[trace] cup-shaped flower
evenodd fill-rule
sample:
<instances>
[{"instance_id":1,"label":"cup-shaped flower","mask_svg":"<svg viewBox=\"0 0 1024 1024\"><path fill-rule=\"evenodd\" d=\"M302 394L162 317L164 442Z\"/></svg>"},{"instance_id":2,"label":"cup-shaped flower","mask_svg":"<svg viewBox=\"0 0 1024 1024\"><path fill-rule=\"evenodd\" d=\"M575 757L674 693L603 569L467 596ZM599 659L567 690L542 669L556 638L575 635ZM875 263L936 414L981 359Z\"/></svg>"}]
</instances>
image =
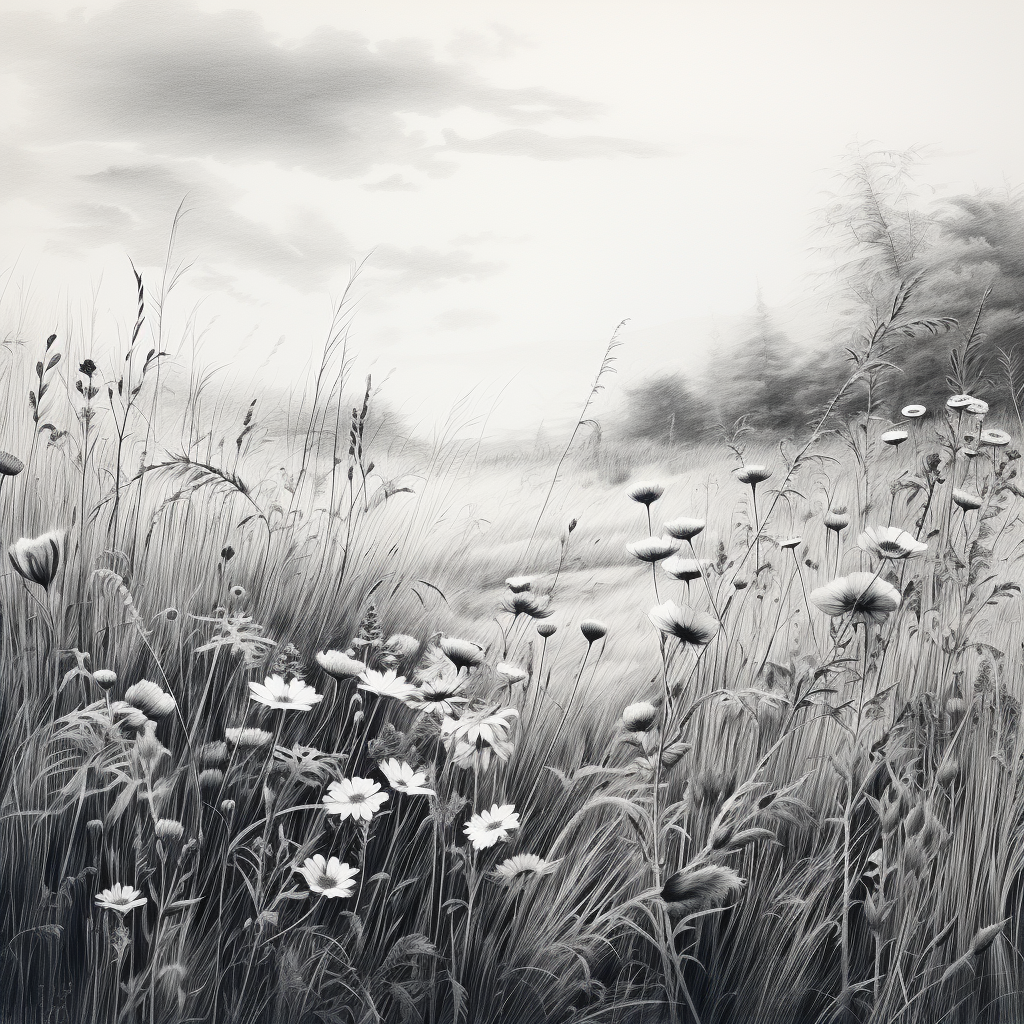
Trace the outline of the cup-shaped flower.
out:
<instances>
[{"instance_id":1,"label":"cup-shaped flower","mask_svg":"<svg viewBox=\"0 0 1024 1024\"><path fill-rule=\"evenodd\" d=\"M557 625L552 623L539 623L536 628L539 635L545 639L553 635L557 630Z\"/></svg>"},{"instance_id":2,"label":"cup-shaped flower","mask_svg":"<svg viewBox=\"0 0 1024 1024\"><path fill-rule=\"evenodd\" d=\"M525 883L533 879L552 874L561 865L561 858L550 861L533 854L520 854L507 859L493 869L493 877L502 884L509 886Z\"/></svg>"},{"instance_id":3,"label":"cup-shaped flower","mask_svg":"<svg viewBox=\"0 0 1024 1024\"><path fill-rule=\"evenodd\" d=\"M530 590L534 581L534 576L520 575L507 578L505 582L510 591L517 593L528 591Z\"/></svg>"},{"instance_id":4,"label":"cup-shaped flower","mask_svg":"<svg viewBox=\"0 0 1024 1024\"><path fill-rule=\"evenodd\" d=\"M370 821L374 815L389 798L389 794L380 792L381 788L380 784L370 779L356 777L331 783L322 798L327 813L331 815L339 815L342 820L348 817Z\"/></svg>"},{"instance_id":5,"label":"cup-shaped flower","mask_svg":"<svg viewBox=\"0 0 1024 1024\"><path fill-rule=\"evenodd\" d=\"M63 531L52 531L35 538L21 538L9 547L8 552L9 559L15 571L26 580L37 584L47 590L56 577L61 563L64 541Z\"/></svg>"},{"instance_id":6,"label":"cup-shaped flower","mask_svg":"<svg viewBox=\"0 0 1024 1024\"><path fill-rule=\"evenodd\" d=\"M416 711L424 711L439 715L453 715L458 713L459 706L467 704L469 699L464 695L464 677L457 676L453 678L442 677L423 681L418 687L413 687L410 693L401 698L406 705Z\"/></svg>"},{"instance_id":7,"label":"cup-shaped flower","mask_svg":"<svg viewBox=\"0 0 1024 1024\"><path fill-rule=\"evenodd\" d=\"M898 560L920 557L928 550L927 545L916 540L913 536L899 527L868 527L858 538L858 546L867 553L883 559Z\"/></svg>"},{"instance_id":8,"label":"cup-shaped flower","mask_svg":"<svg viewBox=\"0 0 1024 1024\"><path fill-rule=\"evenodd\" d=\"M884 444L894 447L897 447L909 438L909 433L904 430L895 429L881 433L880 438Z\"/></svg>"},{"instance_id":9,"label":"cup-shaped flower","mask_svg":"<svg viewBox=\"0 0 1024 1024\"><path fill-rule=\"evenodd\" d=\"M372 693L380 697L388 697L399 700L405 700L416 692L416 687L407 681L405 677L397 674L396 670L392 669L383 673L372 669L364 669L360 674L359 678L358 689Z\"/></svg>"},{"instance_id":10,"label":"cup-shaped flower","mask_svg":"<svg viewBox=\"0 0 1024 1024\"><path fill-rule=\"evenodd\" d=\"M510 591L502 595L501 606L504 611L515 616L524 615L536 619L548 618L554 611L548 607L550 600L549 596L527 591L516 592Z\"/></svg>"},{"instance_id":11,"label":"cup-shaped flower","mask_svg":"<svg viewBox=\"0 0 1024 1024\"><path fill-rule=\"evenodd\" d=\"M152 681L142 680L128 688L124 695L126 701L143 712L151 718L157 718L164 717L174 712L176 705L173 697Z\"/></svg>"},{"instance_id":12,"label":"cup-shaped flower","mask_svg":"<svg viewBox=\"0 0 1024 1024\"><path fill-rule=\"evenodd\" d=\"M464 826L464 832L476 850L493 847L498 841L508 838L509 833L520 827L519 816L512 804L499 805L495 803L490 809L474 814Z\"/></svg>"},{"instance_id":13,"label":"cup-shaped flower","mask_svg":"<svg viewBox=\"0 0 1024 1024\"><path fill-rule=\"evenodd\" d=\"M696 518L680 517L663 524L663 530L670 537L683 541L690 541L704 531L706 524L705 520Z\"/></svg>"},{"instance_id":14,"label":"cup-shaped flower","mask_svg":"<svg viewBox=\"0 0 1024 1024\"><path fill-rule=\"evenodd\" d=\"M622 714L622 724L628 732L647 732L654 726L658 717L658 708L650 702L643 701L634 703L626 707Z\"/></svg>"},{"instance_id":15,"label":"cup-shaped flower","mask_svg":"<svg viewBox=\"0 0 1024 1024\"><path fill-rule=\"evenodd\" d=\"M983 503L982 498L972 493L958 488L953 490L952 497L953 502L964 511L975 510L980 509Z\"/></svg>"},{"instance_id":16,"label":"cup-shaped flower","mask_svg":"<svg viewBox=\"0 0 1024 1024\"><path fill-rule=\"evenodd\" d=\"M661 561L676 553L679 548L679 542L672 538L666 537L657 538L649 537L626 545L626 551L639 560L651 563Z\"/></svg>"},{"instance_id":17,"label":"cup-shaped flower","mask_svg":"<svg viewBox=\"0 0 1024 1024\"><path fill-rule=\"evenodd\" d=\"M974 397L965 393L952 395L946 402L946 407L951 410L958 411L966 410L969 405L976 401Z\"/></svg>"},{"instance_id":18,"label":"cup-shaped flower","mask_svg":"<svg viewBox=\"0 0 1024 1024\"><path fill-rule=\"evenodd\" d=\"M303 875L311 892L330 898L347 898L353 894L355 888L354 877L359 874L359 869L351 867L332 856L328 861L323 855L317 854L305 860L302 865L294 870Z\"/></svg>"},{"instance_id":19,"label":"cup-shaped flower","mask_svg":"<svg viewBox=\"0 0 1024 1024\"><path fill-rule=\"evenodd\" d=\"M597 620L585 620L580 623L580 629L585 639L591 644L606 636L608 629L605 624Z\"/></svg>"},{"instance_id":20,"label":"cup-shaped flower","mask_svg":"<svg viewBox=\"0 0 1024 1024\"><path fill-rule=\"evenodd\" d=\"M990 408L988 403L979 399L975 399L965 407L965 411L970 414L983 417L988 414Z\"/></svg>"},{"instance_id":21,"label":"cup-shaped flower","mask_svg":"<svg viewBox=\"0 0 1024 1024\"><path fill-rule=\"evenodd\" d=\"M391 788L398 792L410 795L434 795L435 791L425 786L428 777L425 772L417 771L409 764L396 758L388 758L380 763L379 767L386 777Z\"/></svg>"},{"instance_id":22,"label":"cup-shaped flower","mask_svg":"<svg viewBox=\"0 0 1024 1024\"><path fill-rule=\"evenodd\" d=\"M21 473L24 469L24 465L22 461L12 454L5 451L0 451L0 476L15 476Z\"/></svg>"},{"instance_id":23,"label":"cup-shaped flower","mask_svg":"<svg viewBox=\"0 0 1024 1024\"><path fill-rule=\"evenodd\" d=\"M652 609L649 613L650 620L663 634L675 637L685 644L696 646L706 646L717 634L721 625L716 618L687 606L681 606L672 601L668 601Z\"/></svg>"},{"instance_id":24,"label":"cup-shaped flower","mask_svg":"<svg viewBox=\"0 0 1024 1024\"><path fill-rule=\"evenodd\" d=\"M100 892L95 898L96 905L102 908L111 910L123 915L135 908L144 906L148 900L141 892L130 885L122 885L122 883L114 883L111 887Z\"/></svg>"},{"instance_id":25,"label":"cup-shaped flower","mask_svg":"<svg viewBox=\"0 0 1024 1024\"><path fill-rule=\"evenodd\" d=\"M350 657L343 652L335 650L317 652L315 659L320 668L329 675L338 680L342 680L357 676L366 669L366 665L362 662Z\"/></svg>"},{"instance_id":26,"label":"cup-shaped flower","mask_svg":"<svg viewBox=\"0 0 1024 1024\"><path fill-rule=\"evenodd\" d=\"M627 495L631 500L643 504L648 507L654 502L661 498L664 493L664 486L659 483L651 481L643 481L634 485L627 490Z\"/></svg>"},{"instance_id":27,"label":"cup-shaped flower","mask_svg":"<svg viewBox=\"0 0 1024 1024\"><path fill-rule=\"evenodd\" d=\"M741 483L747 484L755 488L758 483L764 482L773 475L773 470L765 465L761 464L744 465L736 471L737 477Z\"/></svg>"},{"instance_id":28,"label":"cup-shaped flower","mask_svg":"<svg viewBox=\"0 0 1024 1024\"><path fill-rule=\"evenodd\" d=\"M994 429L981 431L978 444L990 447L999 448L1008 446L1012 440L1009 434L1003 431Z\"/></svg>"},{"instance_id":29,"label":"cup-shaped flower","mask_svg":"<svg viewBox=\"0 0 1024 1024\"><path fill-rule=\"evenodd\" d=\"M663 561L662 568L667 575L674 579L688 582L699 579L708 572L711 562L690 558L686 558L679 555L675 555Z\"/></svg>"},{"instance_id":30,"label":"cup-shaped flower","mask_svg":"<svg viewBox=\"0 0 1024 1024\"><path fill-rule=\"evenodd\" d=\"M883 624L888 616L899 607L901 600L899 592L889 583L868 572L855 572L845 577L841 577L811 592L810 601L831 618L850 615L859 620Z\"/></svg>"},{"instance_id":31,"label":"cup-shaped flower","mask_svg":"<svg viewBox=\"0 0 1024 1024\"><path fill-rule=\"evenodd\" d=\"M925 406L918 404L911 404L902 408L901 413L902 417L910 419L919 418L925 415L927 411Z\"/></svg>"},{"instance_id":32,"label":"cup-shaped flower","mask_svg":"<svg viewBox=\"0 0 1024 1024\"><path fill-rule=\"evenodd\" d=\"M313 705L322 701L324 697L302 679L296 678L286 681L281 675L273 674L265 678L264 684L254 681L249 682L250 698L266 706L274 709L307 711L312 710Z\"/></svg>"},{"instance_id":33,"label":"cup-shaped flower","mask_svg":"<svg viewBox=\"0 0 1024 1024\"><path fill-rule=\"evenodd\" d=\"M845 506L835 506L826 513L823 521L826 528L833 532L838 533L845 529L850 525L851 519Z\"/></svg>"},{"instance_id":34,"label":"cup-shaped flower","mask_svg":"<svg viewBox=\"0 0 1024 1024\"><path fill-rule=\"evenodd\" d=\"M478 644L458 638L442 636L438 642L441 651L460 669L464 668L469 669L482 664L484 657L484 648Z\"/></svg>"},{"instance_id":35,"label":"cup-shaped flower","mask_svg":"<svg viewBox=\"0 0 1024 1024\"><path fill-rule=\"evenodd\" d=\"M780 549L785 550L795 550L803 541L802 537L796 536L798 537L791 537L781 542L780 543Z\"/></svg>"}]
</instances>

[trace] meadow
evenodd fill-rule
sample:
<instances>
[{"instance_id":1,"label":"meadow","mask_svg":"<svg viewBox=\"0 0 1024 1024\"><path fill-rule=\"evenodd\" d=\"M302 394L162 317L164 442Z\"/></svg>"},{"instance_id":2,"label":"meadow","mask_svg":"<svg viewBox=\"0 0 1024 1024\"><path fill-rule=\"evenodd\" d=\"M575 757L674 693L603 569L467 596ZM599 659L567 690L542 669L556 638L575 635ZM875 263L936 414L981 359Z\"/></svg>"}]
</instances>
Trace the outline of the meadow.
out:
<instances>
[{"instance_id":1,"label":"meadow","mask_svg":"<svg viewBox=\"0 0 1024 1024\"><path fill-rule=\"evenodd\" d=\"M741 426L720 444L574 443L551 453L441 435L429 444L375 431L373 384L355 396L344 332L332 333L311 384L285 422L264 420L261 404L219 399L198 365L175 368L149 336L141 281L137 322L124 351L102 358L79 332L5 345L0 434L0 516L10 563L0 585L0 850L3 926L0 1020L16 1022L375 1022L593 1024L1022 1021L1022 772L1019 421L978 394L954 394L939 408L850 407L874 369L865 354L834 405L812 414L805 435L779 444Z\"/></svg>"}]
</instances>

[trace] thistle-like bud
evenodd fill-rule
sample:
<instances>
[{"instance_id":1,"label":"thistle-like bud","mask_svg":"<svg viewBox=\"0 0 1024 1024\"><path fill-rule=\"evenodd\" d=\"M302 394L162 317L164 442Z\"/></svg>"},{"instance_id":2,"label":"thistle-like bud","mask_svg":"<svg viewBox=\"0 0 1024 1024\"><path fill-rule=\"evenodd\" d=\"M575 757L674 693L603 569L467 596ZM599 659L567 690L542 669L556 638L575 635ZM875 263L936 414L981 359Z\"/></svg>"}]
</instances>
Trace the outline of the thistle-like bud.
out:
<instances>
[{"instance_id":1,"label":"thistle-like bud","mask_svg":"<svg viewBox=\"0 0 1024 1024\"><path fill-rule=\"evenodd\" d=\"M26 580L37 584L47 590L56 578L61 562L64 540L64 533L55 531L44 534L37 538L22 538L10 546L8 550L9 559L16 572Z\"/></svg>"},{"instance_id":2,"label":"thistle-like bud","mask_svg":"<svg viewBox=\"0 0 1024 1024\"><path fill-rule=\"evenodd\" d=\"M105 691L109 690L115 686L117 682L117 676L114 671L107 669L98 669L92 673L93 681Z\"/></svg>"},{"instance_id":3,"label":"thistle-like bud","mask_svg":"<svg viewBox=\"0 0 1024 1024\"><path fill-rule=\"evenodd\" d=\"M580 625L580 629L583 635L590 645L598 640L606 636L608 630L605 624L596 620L584 620Z\"/></svg>"},{"instance_id":4,"label":"thistle-like bud","mask_svg":"<svg viewBox=\"0 0 1024 1024\"><path fill-rule=\"evenodd\" d=\"M552 623L539 623L536 628L539 635L545 639L553 635L557 630L557 626Z\"/></svg>"},{"instance_id":5,"label":"thistle-like bud","mask_svg":"<svg viewBox=\"0 0 1024 1024\"><path fill-rule=\"evenodd\" d=\"M626 707L622 714L622 722L628 732L647 732L654 726L658 716L658 709L651 702L637 702Z\"/></svg>"},{"instance_id":6,"label":"thistle-like bud","mask_svg":"<svg viewBox=\"0 0 1024 1024\"><path fill-rule=\"evenodd\" d=\"M168 819L164 818L157 821L154 827L154 831L157 838L165 842L176 842L181 840L184 835L184 828L181 822L174 819Z\"/></svg>"}]
</instances>

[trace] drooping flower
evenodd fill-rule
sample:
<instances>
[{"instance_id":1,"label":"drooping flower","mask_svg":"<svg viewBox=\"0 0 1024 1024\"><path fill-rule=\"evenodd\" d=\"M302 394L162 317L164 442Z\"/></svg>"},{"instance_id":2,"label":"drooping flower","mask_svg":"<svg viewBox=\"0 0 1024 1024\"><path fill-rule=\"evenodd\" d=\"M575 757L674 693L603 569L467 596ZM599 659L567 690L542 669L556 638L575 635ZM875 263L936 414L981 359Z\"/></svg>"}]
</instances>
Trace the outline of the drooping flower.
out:
<instances>
[{"instance_id":1,"label":"drooping flower","mask_svg":"<svg viewBox=\"0 0 1024 1024\"><path fill-rule=\"evenodd\" d=\"M605 624L597 620L585 620L580 623L580 629L583 635L590 645L598 640L606 636L608 630Z\"/></svg>"},{"instance_id":2,"label":"drooping flower","mask_svg":"<svg viewBox=\"0 0 1024 1024\"><path fill-rule=\"evenodd\" d=\"M519 575L507 578L505 582L508 588L514 593L524 592L530 590L534 581L534 576Z\"/></svg>"},{"instance_id":3,"label":"drooping flower","mask_svg":"<svg viewBox=\"0 0 1024 1024\"><path fill-rule=\"evenodd\" d=\"M650 621L664 634L675 637L684 643L696 646L706 646L718 633L720 626L718 620L707 614L685 606L680 606L671 600L653 608L649 614Z\"/></svg>"},{"instance_id":4,"label":"drooping flower","mask_svg":"<svg viewBox=\"0 0 1024 1024\"><path fill-rule=\"evenodd\" d=\"M35 538L21 538L9 547L8 552L9 559L15 571L26 580L37 584L47 590L56 577L60 566L64 542L64 533L60 531L52 531Z\"/></svg>"},{"instance_id":5,"label":"drooping flower","mask_svg":"<svg viewBox=\"0 0 1024 1024\"><path fill-rule=\"evenodd\" d=\"M909 419L919 418L925 415L927 411L925 406L918 404L912 404L904 407L901 411L902 416Z\"/></svg>"},{"instance_id":6,"label":"drooping flower","mask_svg":"<svg viewBox=\"0 0 1024 1024\"><path fill-rule=\"evenodd\" d=\"M370 821L374 815L389 798L389 794L380 792L381 788L380 784L370 779L356 777L333 782L329 785L328 792L321 797L327 813L339 815L342 820L348 817Z\"/></svg>"},{"instance_id":7,"label":"drooping flower","mask_svg":"<svg viewBox=\"0 0 1024 1024\"><path fill-rule=\"evenodd\" d=\"M627 495L631 500L643 504L648 507L654 502L661 498L664 493L664 486L659 483L651 481L646 481L635 484L627 490Z\"/></svg>"},{"instance_id":8,"label":"drooping flower","mask_svg":"<svg viewBox=\"0 0 1024 1024\"><path fill-rule=\"evenodd\" d=\"M981 432L979 439L979 444L991 447L999 448L1008 446L1012 440L1009 434L1003 431L994 429L989 429Z\"/></svg>"},{"instance_id":9,"label":"drooping flower","mask_svg":"<svg viewBox=\"0 0 1024 1024\"><path fill-rule=\"evenodd\" d=\"M868 572L856 572L845 577L841 577L811 592L810 601L826 614L835 617L851 614L854 618L882 624L890 614L899 607L901 600L899 592L889 583Z\"/></svg>"},{"instance_id":10,"label":"drooping flower","mask_svg":"<svg viewBox=\"0 0 1024 1024\"><path fill-rule=\"evenodd\" d=\"M380 697L387 697L404 701L416 692L416 687L407 681L404 676L399 676L395 670L391 669L383 673L372 669L364 669L360 674L359 678L358 689L372 693Z\"/></svg>"},{"instance_id":11,"label":"drooping flower","mask_svg":"<svg viewBox=\"0 0 1024 1024\"><path fill-rule=\"evenodd\" d=\"M667 575L674 579L688 582L699 579L706 575L710 567L710 562L675 555L663 561L662 568Z\"/></svg>"},{"instance_id":12,"label":"drooping flower","mask_svg":"<svg viewBox=\"0 0 1024 1024\"><path fill-rule=\"evenodd\" d=\"M742 483L750 485L755 488L758 483L764 482L772 476L774 470L762 464L751 464L745 465L736 471L737 477Z\"/></svg>"},{"instance_id":13,"label":"drooping flower","mask_svg":"<svg viewBox=\"0 0 1024 1024\"><path fill-rule=\"evenodd\" d=\"M354 877L359 874L359 869L351 867L334 856L327 860L319 853L306 860L302 866L295 868L296 872L302 874L312 892L331 898L339 897L344 898L352 896L355 888Z\"/></svg>"},{"instance_id":14,"label":"drooping flower","mask_svg":"<svg viewBox=\"0 0 1024 1024\"><path fill-rule=\"evenodd\" d=\"M690 541L704 531L706 524L705 520L696 518L680 517L663 524L663 530L669 536L682 541Z\"/></svg>"},{"instance_id":15,"label":"drooping flower","mask_svg":"<svg viewBox=\"0 0 1024 1024\"><path fill-rule=\"evenodd\" d=\"M515 616L523 614L535 619L541 619L546 618L553 614L553 610L549 608L550 597L529 591L510 592L503 594L501 604L503 610Z\"/></svg>"},{"instance_id":16,"label":"drooping flower","mask_svg":"<svg viewBox=\"0 0 1024 1024\"><path fill-rule=\"evenodd\" d=\"M623 725L628 732L648 732L656 722L658 717L658 710L656 706L648 701L634 703L626 707L622 714Z\"/></svg>"},{"instance_id":17,"label":"drooping flower","mask_svg":"<svg viewBox=\"0 0 1024 1024\"><path fill-rule=\"evenodd\" d=\"M174 712L176 705L174 698L155 683L147 680L142 680L127 689L124 695L126 701L152 718L164 717Z\"/></svg>"},{"instance_id":18,"label":"drooping flower","mask_svg":"<svg viewBox=\"0 0 1024 1024\"><path fill-rule=\"evenodd\" d=\"M428 780L425 772L417 771L409 764L396 758L388 758L380 763L379 767L388 780L389 784L395 791L409 795L435 795L435 791L423 785Z\"/></svg>"},{"instance_id":19,"label":"drooping flower","mask_svg":"<svg viewBox=\"0 0 1024 1024\"><path fill-rule=\"evenodd\" d=\"M442 636L438 642L443 653L460 669L464 668L469 669L482 664L484 657L484 648L478 644L458 638Z\"/></svg>"},{"instance_id":20,"label":"drooping flower","mask_svg":"<svg viewBox=\"0 0 1024 1024\"><path fill-rule=\"evenodd\" d=\"M253 681L249 682L250 698L268 707L278 709L307 711L312 710L313 705L322 701L324 697L318 693L302 679L296 678L287 681L280 675L274 674L267 677L264 683Z\"/></svg>"},{"instance_id":21,"label":"drooping flower","mask_svg":"<svg viewBox=\"0 0 1024 1024\"><path fill-rule=\"evenodd\" d=\"M679 548L679 542L669 537L656 538L650 537L626 545L626 551L639 560L647 562L657 562L667 558L677 552Z\"/></svg>"},{"instance_id":22,"label":"drooping flower","mask_svg":"<svg viewBox=\"0 0 1024 1024\"><path fill-rule=\"evenodd\" d=\"M499 805L495 803L490 809L474 814L464 826L464 832L476 850L492 847L500 840L507 839L510 832L520 828L519 815L512 804Z\"/></svg>"},{"instance_id":23,"label":"drooping flower","mask_svg":"<svg viewBox=\"0 0 1024 1024\"><path fill-rule=\"evenodd\" d=\"M443 676L438 678L425 680L411 690L409 694L401 698L406 705L416 711L426 711L434 714L449 715L458 713L459 706L468 703L468 698L464 696L464 677L447 678Z\"/></svg>"},{"instance_id":24,"label":"drooping flower","mask_svg":"<svg viewBox=\"0 0 1024 1024\"><path fill-rule=\"evenodd\" d=\"M130 885L122 885L122 883L114 883L111 887L100 892L95 898L96 905L102 908L111 910L123 915L135 908L144 906L148 900L141 892Z\"/></svg>"},{"instance_id":25,"label":"drooping flower","mask_svg":"<svg viewBox=\"0 0 1024 1024\"><path fill-rule=\"evenodd\" d=\"M350 657L343 652L335 650L329 650L317 653L315 659L323 671L338 680L342 680L360 675L366 668L365 663Z\"/></svg>"},{"instance_id":26,"label":"drooping flower","mask_svg":"<svg viewBox=\"0 0 1024 1024\"><path fill-rule=\"evenodd\" d=\"M879 436L883 443L890 446L897 447L909 438L909 432L897 429L884 432Z\"/></svg>"},{"instance_id":27,"label":"drooping flower","mask_svg":"<svg viewBox=\"0 0 1024 1024\"><path fill-rule=\"evenodd\" d=\"M965 490L957 488L952 492L952 499L954 503L964 511L975 510L980 509L983 503L980 497Z\"/></svg>"},{"instance_id":28,"label":"drooping flower","mask_svg":"<svg viewBox=\"0 0 1024 1024\"><path fill-rule=\"evenodd\" d=\"M920 557L928 550L927 545L918 541L910 534L897 527L868 527L858 538L858 547L876 557L893 560L899 560Z\"/></svg>"},{"instance_id":29,"label":"drooping flower","mask_svg":"<svg viewBox=\"0 0 1024 1024\"><path fill-rule=\"evenodd\" d=\"M562 862L561 858L549 861L534 854L520 854L507 859L494 868L493 874L496 880L506 885L512 885L529 881L533 879L554 873Z\"/></svg>"}]
</instances>

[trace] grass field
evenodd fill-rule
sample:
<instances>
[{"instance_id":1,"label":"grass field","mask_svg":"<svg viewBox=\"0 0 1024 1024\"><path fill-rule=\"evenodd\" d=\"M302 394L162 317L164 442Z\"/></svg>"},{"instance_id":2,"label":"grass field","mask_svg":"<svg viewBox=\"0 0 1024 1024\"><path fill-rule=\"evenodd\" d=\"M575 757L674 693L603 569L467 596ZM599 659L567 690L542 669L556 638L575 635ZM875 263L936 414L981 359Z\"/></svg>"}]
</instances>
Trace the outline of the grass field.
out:
<instances>
[{"instance_id":1,"label":"grass field","mask_svg":"<svg viewBox=\"0 0 1024 1024\"><path fill-rule=\"evenodd\" d=\"M573 448L557 473L554 458L469 442L375 442L371 396L341 400L345 363L328 352L318 381L286 428L268 436L260 407L212 400L197 369L171 397L165 359L138 341L104 368L76 341L12 345L4 357L0 518L12 556L2 583L0 803L4 969L0 977L0 1020L16 1022L650 1022L1022 1022L1022 871L1024 867L1018 456L1019 424L964 401L898 422L907 439L887 445L884 419L823 420L788 446L739 438L734 446Z\"/></svg>"}]
</instances>

